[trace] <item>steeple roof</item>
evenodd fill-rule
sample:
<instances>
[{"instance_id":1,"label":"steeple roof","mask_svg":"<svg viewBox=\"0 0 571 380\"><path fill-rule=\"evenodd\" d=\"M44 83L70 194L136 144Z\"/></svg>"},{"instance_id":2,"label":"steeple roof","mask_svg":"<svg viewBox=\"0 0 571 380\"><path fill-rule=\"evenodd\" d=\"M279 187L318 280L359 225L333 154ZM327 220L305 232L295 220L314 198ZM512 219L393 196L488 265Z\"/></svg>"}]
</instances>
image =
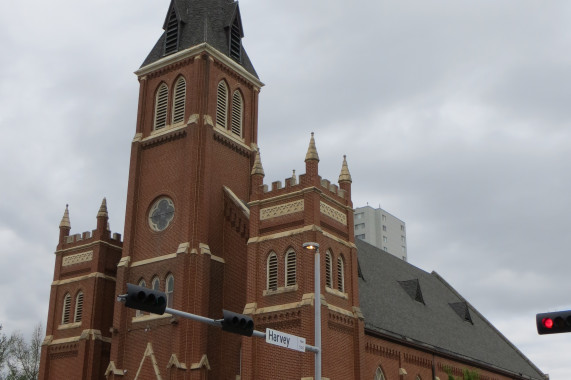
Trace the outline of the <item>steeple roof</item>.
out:
<instances>
[{"instance_id":1,"label":"steeple roof","mask_svg":"<svg viewBox=\"0 0 571 380\"><path fill-rule=\"evenodd\" d=\"M181 51L200 44L206 43L243 66L246 70L257 78L259 78L248 56L241 43L241 39L244 35L238 3L231 0L172 0L168 10L163 27L165 31L159 39L143 63L141 67L146 66L176 51ZM175 51L167 50L167 30L171 39L173 35L178 37ZM178 22L174 22L173 16Z\"/></svg>"}]
</instances>

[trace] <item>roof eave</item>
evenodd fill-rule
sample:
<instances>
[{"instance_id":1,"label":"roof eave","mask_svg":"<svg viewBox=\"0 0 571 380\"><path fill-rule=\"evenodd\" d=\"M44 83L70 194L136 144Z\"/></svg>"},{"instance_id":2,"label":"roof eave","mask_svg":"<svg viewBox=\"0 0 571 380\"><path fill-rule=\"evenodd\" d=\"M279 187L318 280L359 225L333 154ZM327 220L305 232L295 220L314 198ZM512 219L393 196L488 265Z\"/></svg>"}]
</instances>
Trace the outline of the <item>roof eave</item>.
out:
<instances>
[{"instance_id":1,"label":"roof eave","mask_svg":"<svg viewBox=\"0 0 571 380\"><path fill-rule=\"evenodd\" d=\"M202 43L164 57L147 65L143 66L134 72L138 77L144 76L159 69L185 59L191 57L198 55L200 53L205 52L237 72L251 82L255 86L260 89L265 84L249 72L241 65L225 55L207 43Z\"/></svg>"}]
</instances>

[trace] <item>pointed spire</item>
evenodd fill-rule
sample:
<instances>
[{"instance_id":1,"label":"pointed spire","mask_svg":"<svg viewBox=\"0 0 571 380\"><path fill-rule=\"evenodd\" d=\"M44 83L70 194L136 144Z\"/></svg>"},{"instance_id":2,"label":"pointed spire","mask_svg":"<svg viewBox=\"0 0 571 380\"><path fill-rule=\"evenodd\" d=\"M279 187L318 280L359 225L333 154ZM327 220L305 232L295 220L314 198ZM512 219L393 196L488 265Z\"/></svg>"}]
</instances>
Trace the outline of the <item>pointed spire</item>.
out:
<instances>
[{"instance_id":1,"label":"pointed spire","mask_svg":"<svg viewBox=\"0 0 571 380\"><path fill-rule=\"evenodd\" d=\"M305 159L305 161L311 160L315 160L319 162L319 157L316 148L314 137L314 132L311 132L311 137L310 142L307 153Z\"/></svg>"},{"instance_id":2,"label":"pointed spire","mask_svg":"<svg viewBox=\"0 0 571 380\"><path fill-rule=\"evenodd\" d=\"M107 208L106 198L103 198L103 200L98 213L97 215L98 219L100 217L108 217L108 213Z\"/></svg>"},{"instance_id":3,"label":"pointed spire","mask_svg":"<svg viewBox=\"0 0 571 380\"><path fill-rule=\"evenodd\" d=\"M343 156L343 161L340 175L339 176L338 183L345 182L352 182L352 180L348 167L346 159L346 155Z\"/></svg>"},{"instance_id":4,"label":"pointed spire","mask_svg":"<svg viewBox=\"0 0 571 380\"><path fill-rule=\"evenodd\" d=\"M69 216L68 204L66 204L66 208L63 216L59 226L60 228L64 227L71 228Z\"/></svg>"},{"instance_id":5,"label":"pointed spire","mask_svg":"<svg viewBox=\"0 0 571 380\"><path fill-rule=\"evenodd\" d=\"M251 173L251 175L259 174L260 175L265 176L265 174L262 165L260 156L260 152L259 147L256 153L254 164Z\"/></svg>"}]
</instances>

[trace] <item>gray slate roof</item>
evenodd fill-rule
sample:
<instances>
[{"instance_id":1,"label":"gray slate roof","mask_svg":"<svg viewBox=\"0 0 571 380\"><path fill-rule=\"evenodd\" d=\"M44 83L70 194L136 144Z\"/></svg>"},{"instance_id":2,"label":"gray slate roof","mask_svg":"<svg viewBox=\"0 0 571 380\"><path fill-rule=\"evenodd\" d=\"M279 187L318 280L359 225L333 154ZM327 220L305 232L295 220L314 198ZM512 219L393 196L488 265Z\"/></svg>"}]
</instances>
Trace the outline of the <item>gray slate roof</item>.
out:
<instances>
[{"instance_id":1,"label":"gray slate roof","mask_svg":"<svg viewBox=\"0 0 571 380\"><path fill-rule=\"evenodd\" d=\"M361 308L364 315L366 329L396 340L426 347L431 350L481 363L517 374L522 374L533 379L544 379L544 374L532 363L444 280L436 272L428 273L361 240L356 239L360 271L359 286ZM414 279L418 281L424 304L415 300ZM472 323L466 319L467 312Z\"/></svg>"},{"instance_id":2,"label":"gray slate roof","mask_svg":"<svg viewBox=\"0 0 571 380\"><path fill-rule=\"evenodd\" d=\"M225 55L229 57L229 39L228 32L236 16L241 24L240 13L238 3L231 0L171 0L171 6L175 7L177 15L180 18L179 51L198 45L202 43L207 43ZM156 61L164 57L165 41L166 34L163 33L141 66L143 67ZM246 70L257 78L259 78L246 52L242 45L241 54L241 64ZM171 8L169 5L169 9L166 15L167 18Z\"/></svg>"}]
</instances>

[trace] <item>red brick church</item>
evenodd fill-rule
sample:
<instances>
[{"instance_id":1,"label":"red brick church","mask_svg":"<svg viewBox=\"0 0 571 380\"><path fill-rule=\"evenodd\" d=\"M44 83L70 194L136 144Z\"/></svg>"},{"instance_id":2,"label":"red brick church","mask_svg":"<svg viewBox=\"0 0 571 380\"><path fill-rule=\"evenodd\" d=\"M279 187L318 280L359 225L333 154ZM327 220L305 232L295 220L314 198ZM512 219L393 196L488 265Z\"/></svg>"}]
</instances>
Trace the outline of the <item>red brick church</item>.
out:
<instances>
[{"instance_id":1,"label":"red brick church","mask_svg":"<svg viewBox=\"0 0 571 380\"><path fill-rule=\"evenodd\" d=\"M315 138L310 136L306 157L288 157L288 161L305 159L305 173L266 186L258 144L258 98L262 84L242 44L244 31L238 3L227 0L172 0L166 14L162 35L136 74L140 84L137 120L131 151L124 236L109 231L105 198L96 215L96 230L71 235L71 220L67 206L61 222L49 308L46 336L42 347L40 379L106 379L110 380L189 379L313 379L315 355L268 345L263 339L244 337L204 324L167 314L157 315L131 310L115 300L129 282L164 291L170 308L216 319L221 318L223 309L251 315L259 332L271 328L306 338L313 345L314 317L314 255L301 248L304 242L320 243L322 351L323 379L413 380L448 379L448 374L461 377L463 370L476 370L481 380L542 379L547 377L440 276L422 270L354 238L351 178L346 159L339 157L339 178L334 181L321 178Z\"/></svg>"}]
</instances>

